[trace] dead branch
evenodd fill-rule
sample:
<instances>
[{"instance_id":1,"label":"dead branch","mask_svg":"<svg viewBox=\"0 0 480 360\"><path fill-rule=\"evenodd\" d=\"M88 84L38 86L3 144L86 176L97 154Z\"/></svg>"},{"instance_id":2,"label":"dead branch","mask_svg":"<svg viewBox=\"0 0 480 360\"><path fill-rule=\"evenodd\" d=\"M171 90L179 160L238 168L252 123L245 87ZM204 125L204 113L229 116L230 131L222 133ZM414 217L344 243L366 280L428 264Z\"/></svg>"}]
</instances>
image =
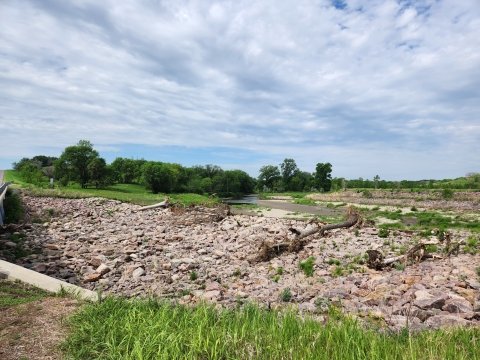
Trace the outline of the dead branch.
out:
<instances>
[{"instance_id":1,"label":"dead branch","mask_svg":"<svg viewBox=\"0 0 480 360\"><path fill-rule=\"evenodd\" d=\"M329 224L322 226L315 226L307 230L301 230L293 228L288 229L295 234L295 238L288 242L278 243L263 242L260 246L258 256L252 261L267 261L276 256L278 256L285 252L297 252L303 249L305 245L311 241L304 239L309 236L318 233L322 236L324 235L326 231L339 228L347 228L355 225L360 226L362 222L362 218L359 212L349 207L346 214L347 220L343 222L334 224ZM309 220L309 224L313 221Z\"/></svg>"},{"instance_id":2,"label":"dead branch","mask_svg":"<svg viewBox=\"0 0 480 360\"><path fill-rule=\"evenodd\" d=\"M152 205L143 207L138 209L137 211L142 211L156 208L161 207L168 207L170 202L168 196L164 201L157 204Z\"/></svg>"},{"instance_id":3,"label":"dead branch","mask_svg":"<svg viewBox=\"0 0 480 360\"><path fill-rule=\"evenodd\" d=\"M450 257L452 253L454 253L456 250L457 256L459 251L459 246L464 242L463 239L459 241L448 251L447 256Z\"/></svg>"},{"instance_id":4,"label":"dead branch","mask_svg":"<svg viewBox=\"0 0 480 360\"><path fill-rule=\"evenodd\" d=\"M435 255L430 254L425 246L432 245L437 245L439 242L436 240L432 241L422 242L414 246L405 253L405 254L389 258L384 259L382 253L378 250L366 250L369 257L367 263L367 267L380 270L389 265L399 262L403 263L405 267L410 259L413 262L418 264L422 259L429 258L434 258L441 259L442 257Z\"/></svg>"}]
</instances>

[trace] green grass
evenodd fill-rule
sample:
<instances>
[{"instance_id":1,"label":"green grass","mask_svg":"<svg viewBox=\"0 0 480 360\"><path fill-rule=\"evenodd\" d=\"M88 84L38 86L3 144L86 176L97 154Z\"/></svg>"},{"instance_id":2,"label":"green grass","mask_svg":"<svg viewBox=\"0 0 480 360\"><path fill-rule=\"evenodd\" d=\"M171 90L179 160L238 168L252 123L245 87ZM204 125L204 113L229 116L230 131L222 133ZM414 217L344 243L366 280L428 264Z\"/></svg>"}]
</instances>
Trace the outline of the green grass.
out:
<instances>
[{"instance_id":1,"label":"green grass","mask_svg":"<svg viewBox=\"0 0 480 360\"><path fill-rule=\"evenodd\" d=\"M1 279L0 280L0 310L5 307L9 306L13 306L30 302L36 301L46 297L51 296L51 294L44 290L33 286L18 282L13 282Z\"/></svg>"},{"instance_id":2,"label":"green grass","mask_svg":"<svg viewBox=\"0 0 480 360\"><path fill-rule=\"evenodd\" d=\"M309 257L306 261L302 262L299 262L299 267L304 273L307 277L309 277L313 275L314 271L313 266L315 259L315 257Z\"/></svg>"},{"instance_id":3,"label":"green grass","mask_svg":"<svg viewBox=\"0 0 480 360\"><path fill-rule=\"evenodd\" d=\"M108 297L101 303L85 305L69 319L71 332L61 347L67 358L86 359L343 359L479 359L478 346L480 339L480 329L469 329L426 331L416 334L403 331L396 335L388 332L380 332L373 328L363 328L355 320L338 315L323 324L307 316L300 318L293 307L282 311L263 309L254 305L246 304L243 309L231 310L217 310L212 306L201 305L194 307L176 306L155 300L133 301Z\"/></svg>"},{"instance_id":4,"label":"green grass","mask_svg":"<svg viewBox=\"0 0 480 360\"><path fill-rule=\"evenodd\" d=\"M207 196L195 194L154 194L150 191L146 190L144 186L136 184L116 184L103 189L99 189L91 188L83 189L78 185L74 185L52 189L37 187L33 185L22 182L18 172L11 170L7 170L6 175L7 181L15 180L15 184L19 184L26 188L30 194L35 196L73 198L100 197L132 203L140 205L151 205L162 201L168 196L172 202L178 201L187 206L192 204L196 205L203 204L209 206L217 205L219 198L211 199Z\"/></svg>"}]
</instances>

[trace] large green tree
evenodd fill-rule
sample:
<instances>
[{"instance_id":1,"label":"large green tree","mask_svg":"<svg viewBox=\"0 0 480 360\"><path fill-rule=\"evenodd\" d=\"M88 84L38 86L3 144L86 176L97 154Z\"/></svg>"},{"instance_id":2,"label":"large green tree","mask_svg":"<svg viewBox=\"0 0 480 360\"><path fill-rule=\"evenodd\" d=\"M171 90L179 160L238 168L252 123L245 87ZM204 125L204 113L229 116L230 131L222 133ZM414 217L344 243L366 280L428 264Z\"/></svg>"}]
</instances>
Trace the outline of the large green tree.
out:
<instances>
[{"instance_id":1,"label":"large green tree","mask_svg":"<svg viewBox=\"0 0 480 360\"><path fill-rule=\"evenodd\" d=\"M280 179L281 179L281 175L279 170L277 166L269 165L267 165L260 168L260 173L258 177L259 186L263 187L264 186L269 187L267 188L273 189L274 183Z\"/></svg>"},{"instance_id":2,"label":"large green tree","mask_svg":"<svg viewBox=\"0 0 480 360\"><path fill-rule=\"evenodd\" d=\"M319 163L316 165L316 169L315 178L318 189L323 189L323 191L330 191L332 183L332 179L331 175L332 169L332 165L329 163Z\"/></svg>"},{"instance_id":3,"label":"large green tree","mask_svg":"<svg viewBox=\"0 0 480 360\"><path fill-rule=\"evenodd\" d=\"M296 175L299 170L294 159L290 159L286 158L280 165L281 169L283 183L285 190L289 190L291 179Z\"/></svg>"},{"instance_id":4,"label":"large green tree","mask_svg":"<svg viewBox=\"0 0 480 360\"><path fill-rule=\"evenodd\" d=\"M169 193L173 191L175 187L177 182L178 172L176 168L171 164L152 161L147 161L142 167L143 177L142 175L143 181L147 190L151 190L155 194L161 192L165 193Z\"/></svg>"},{"instance_id":5,"label":"large green tree","mask_svg":"<svg viewBox=\"0 0 480 360\"><path fill-rule=\"evenodd\" d=\"M59 158L54 163L54 170L56 178L61 180L62 183L68 183L68 181L74 181L80 184L82 188L86 187L93 175L94 178L99 181L102 175L94 173L96 169L101 170L101 167L98 162L99 157L99 153L93 149L93 144L85 140L81 140L74 146L70 146L65 149ZM97 163L89 169L90 163L95 162ZM104 164L105 160L102 159Z\"/></svg>"}]
</instances>

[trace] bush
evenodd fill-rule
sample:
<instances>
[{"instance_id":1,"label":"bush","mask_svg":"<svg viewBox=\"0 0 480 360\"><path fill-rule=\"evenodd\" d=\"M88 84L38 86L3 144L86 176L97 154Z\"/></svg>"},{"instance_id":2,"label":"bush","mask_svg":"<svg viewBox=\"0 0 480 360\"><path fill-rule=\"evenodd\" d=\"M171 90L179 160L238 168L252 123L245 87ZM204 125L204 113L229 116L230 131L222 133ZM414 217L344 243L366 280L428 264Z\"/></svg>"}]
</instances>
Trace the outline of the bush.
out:
<instances>
[{"instance_id":1,"label":"bush","mask_svg":"<svg viewBox=\"0 0 480 360\"><path fill-rule=\"evenodd\" d=\"M280 300L283 302L290 302L292 297L292 295L291 291L289 287L285 287L279 295Z\"/></svg>"},{"instance_id":2,"label":"bush","mask_svg":"<svg viewBox=\"0 0 480 360\"><path fill-rule=\"evenodd\" d=\"M301 270L303 270L304 274L308 277L313 275L313 264L315 260L315 258L313 257L309 257L306 261L298 263Z\"/></svg>"},{"instance_id":3,"label":"bush","mask_svg":"<svg viewBox=\"0 0 480 360\"><path fill-rule=\"evenodd\" d=\"M454 195L454 193L452 189L450 189L446 188L442 190L442 198L447 199L452 199Z\"/></svg>"},{"instance_id":4,"label":"bush","mask_svg":"<svg viewBox=\"0 0 480 360\"><path fill-rule=\"evenodd\" d=\"M363 197L368 198L372 198L373 196L372 192L368 190L364 190L363 193Z\"/></svg>"},{"instance_id":5,"label":"bush","mask_svg":"<svg viewBox=\"0 0 480 360\"><path fill-rule=\"evenodd\" d=\"M21 197L17 194L13 193L8 188L6 196L4 200L5 218L5 224L13 223L17 223L22 219L23 213L23 209Z\"/></svg>"},{"instance_id":6,"label":"bush","mask_svg":"<svg viewBox=\"0 0 480 360\"><path fill-rule=\"evenodd\" d=\"M378 237L384 238L388 237L389 233L387 229L380 229L378 233Z\"/></svg>"}]
</instances>

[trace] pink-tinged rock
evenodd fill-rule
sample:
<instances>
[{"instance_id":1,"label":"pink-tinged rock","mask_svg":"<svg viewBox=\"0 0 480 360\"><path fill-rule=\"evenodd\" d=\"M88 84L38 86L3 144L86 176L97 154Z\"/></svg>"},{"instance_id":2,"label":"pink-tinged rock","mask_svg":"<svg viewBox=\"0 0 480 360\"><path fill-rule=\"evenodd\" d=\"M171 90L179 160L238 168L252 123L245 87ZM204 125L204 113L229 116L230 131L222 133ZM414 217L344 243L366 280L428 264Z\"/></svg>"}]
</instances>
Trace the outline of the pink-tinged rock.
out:
<instances>
[{"instance_id":1,"label":"pink-tinged rock","mask_svg":"<svg viewBox=\"0 0 480 360\"><path fill-rule=\"evenodd\" d=\"M315 312L317 311L317 307L314 304L310 303L302 303L298 305L298 309L302 311Z\"/></svg>"},{"instance_id":2,"label":"pink-tinged rock","mask_svg":"<svg viewBox=\"0 0 480 360\"><path fill-rule=\"evenodd\" d=\"M445 302L447 298L446 296L437 296L432 298L423 300L417 300L413 303L420 308L425 309L430 309L434 308L437 309L441 309L445 304Z\"/></svg>"},{"instance_id":3,"label":"pink-tinged rock","mask_svg":"<svg viewBox=\"0 0 480 360\"><path fill-rule=\"evenodd\" d=\"M207 291L202 294L202 297L206 299L216 300L217 299L221 297L221 292L216 290L212 291Z\"/></svg>"},{"instance_id":4,"label":"pink-tinged rock","mask_svg":"<svg viewBox=\"0 0 480 360\"><path fill-rule=\"evenodd\" d=\"M97 281L101 278L102 274L98 273L92 273L94 274L90 274L84 277L83 281L86 282L93 282Z\"/></svg>"},{"instance_id":5,"label":"pink-tinged rock","mask_svg":"<svg viewBox=\"0 0 480 360\"><path fill-rule=\"evenodd\" d=\"M172 266L172 264L170 263L163 263L162 265L162 269L165 270L170 270Z\"/></svg>"},{"instance_id":6,"label":"pink-tinged rock","mask_svg":"<svg viewBox=\"0 0 480 360\"><path fill-rule=\"evenodd\" d=\"M455 291L467 300L473 305L475 300L475 297L478 293L478 291L471 289L465 289L457 287L456 289L455 287Z\"/></svg>"},{"instance_id":7,"label":"pink-tinged rock","mask_svg":"<svg viewBox=\"0 0 480 360\"><path fill-rule=\"evenodd\" d=\"M111 271L111 269L105 264L101 264L96 270L96 272L102 275L107 273Z\"/></svg>"},{"instance_id":8,"label":"pink-tinged rock","mask_svg":"<svg viewBox=\"0 0 480 360\"><path fill-rule=\"evenodd\" d=\"M386 316L385 319L386 321L389 325L403 328L403 327L407 326L407 324L411 325L412 324L419 324L422 322L419 318L411 316L410 317L406 316L398 315L392 315L390 316Z\"/></svg>"},{"instance_id":9,"label":"pink-tinged rock","mask_svg":"<svg viewBox=\"0 0 480 360\"><path fill-rule=\"evenodd\" d=\"M215 282L210 282L206 284L206 286L205 291L207 292L214 291L218 291L223 292L224 290L222 286L222 285L217 282L213 281Z\"/></svg>"},{"instance_id":10,"label":"pink-tinged rock","mask_svg":"<svg viewBox=\"0 0 480 360\"><path fill-rule=\"evenodd\" d=\"M138 278L143 275L145 274L145 270L142 268L140 267L136 269L132 272L132 277L134 278Z\"/></svg>"},{"instance_id":11,"label":"pink-tinged rock","mask_svg":"<svg viewBox=\"0 0 480 360\"><path fill-rule=\"evenodd\" d=\"M472 279L468 280L466 280L466 283L468 283L470 287L478 291L480 290L480 283Z\"/></svg>"},{"instance_id":12,"label":"pink-tinged rock","mask_svg":"<svg viewBox=\"0 0 480 360\"><path fill-rule=\"evenodd\" d=\"M96 267L100 266L102 264L102 260L99 258L92 258L89 263L93 266Z\"/></svg>"},{"instance_id":13,"label":"pink-tinged rock","mask_svg":"<svg viewBox=\"0 0 480 360\"><path fill-rule=\"evenodd\" d=\"M423 290L419 290L414 293L415 295L415 299L421 301L419 300L424 300L429 299L435 297L427 291Z\"/></svg>"},{"instance_id":14,"label":"pink-tinged rock","mask_svg":"<svg viewBox=\"0 0 480 360\"><path fill-rule=\"evenodd\" d=\"M424 322L425 325L431 328L436 329L443 327L449 326L455 327L462 326L466 326L471 324L471 322L463 319L459 317L451 315L437 315L429 318Z\"/></svg>"},{"instance_id":15,"label":"pink-tinged rock","mask_svg":"<svg viewBox=\"0 0 480 360\"><path fill-rule=\"evenodd\" d=\"M468 306L464 305L466 304L462 302L450 302L442 307L442 310L447 311L450 313L473 313L472 309Z\"/></svg>"}]
</instances>

